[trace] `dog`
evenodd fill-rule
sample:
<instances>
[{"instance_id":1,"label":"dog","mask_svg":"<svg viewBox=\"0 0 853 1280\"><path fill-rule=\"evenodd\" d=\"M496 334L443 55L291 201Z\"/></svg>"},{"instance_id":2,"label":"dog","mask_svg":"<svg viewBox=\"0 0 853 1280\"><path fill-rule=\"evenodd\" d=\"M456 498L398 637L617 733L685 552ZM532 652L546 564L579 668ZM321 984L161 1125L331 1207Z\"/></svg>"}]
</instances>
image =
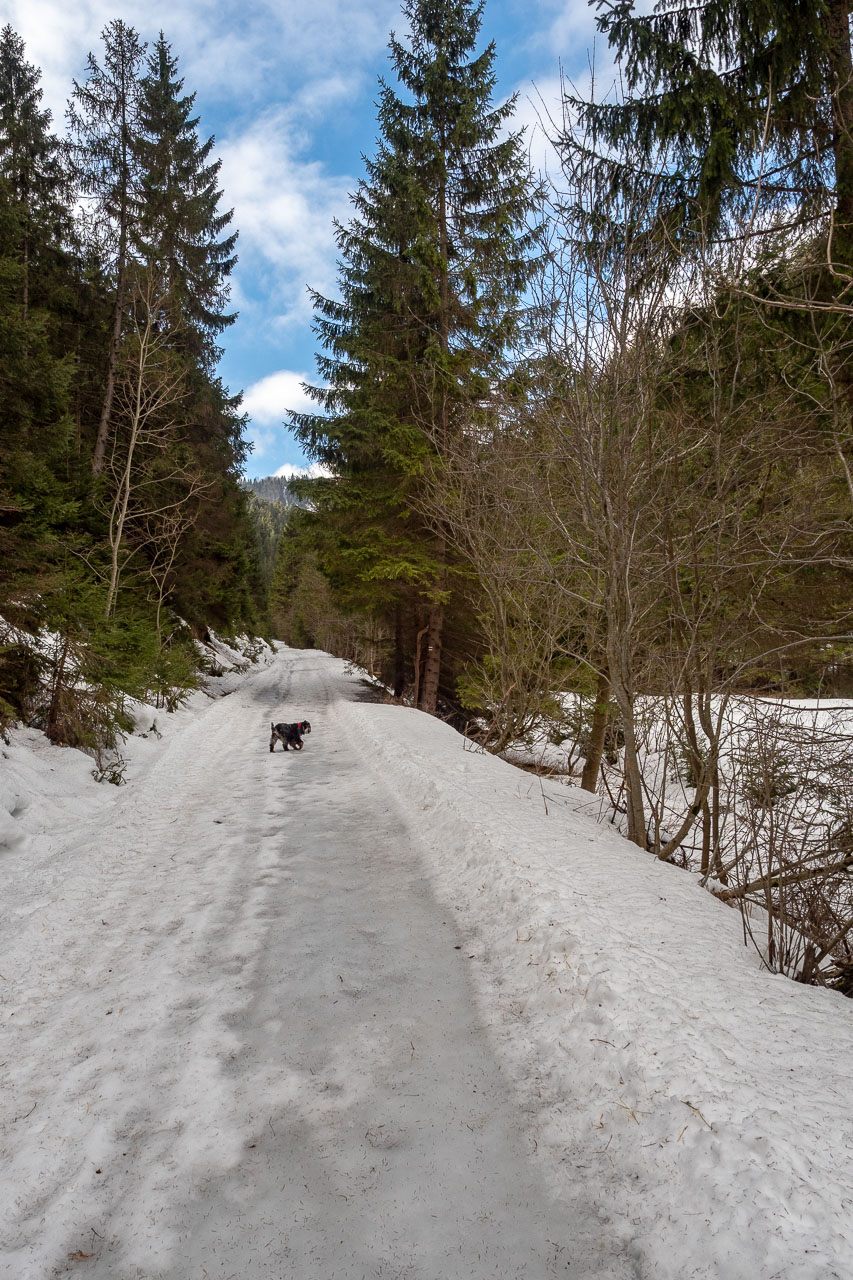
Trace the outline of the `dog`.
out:
<instances>
[{"instance_id":1,"label":"dog","mask_svg":"<svg viewBox=\"0 0 853 1280\"><path fill-rule=\"evenodd\" d=\"M277 724L271 723L271 734L269 750L273 752L277 741L281 742L285 751L290 747L296 750L301 750L303 746L303 736L311 733L311 726L307 719L299 722L288 724L281 723Z\"/></svg>"}]
</instances>

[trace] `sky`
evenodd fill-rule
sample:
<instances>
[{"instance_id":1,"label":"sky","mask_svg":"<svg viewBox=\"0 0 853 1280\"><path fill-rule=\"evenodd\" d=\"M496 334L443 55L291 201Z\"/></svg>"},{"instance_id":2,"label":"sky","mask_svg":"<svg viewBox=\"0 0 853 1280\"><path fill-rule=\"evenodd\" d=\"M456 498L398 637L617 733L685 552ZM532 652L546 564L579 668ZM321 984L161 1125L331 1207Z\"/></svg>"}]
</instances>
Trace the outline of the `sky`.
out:
<instances>
[{"instance_id":1,"label":"sky","mask_svg":"<svg viewBox=\"0 0 853 1280\"><path fill-rule=\"evenodd\" d=\"M64 114L73 79L84 80L87 52L102 53L100 33L111 19L122 18L150 43L162 29L178 58L186 92L195 92L202 139L215 135L214 153L221 158L222 209L233 207L239 258L232 280L232 302L240 318L223 336L225 351L219 371L232 392L242 391L252 449L246 468L248 476L283 474L307 461L283 421L287 411L307 407L302 382L315 380L310 288L334 296L336 264L333 220L348 218L348 198L363 173L363 157L375 150L377 78L393 78L386 47L391 30L402 36L407 28L397 0L128 0L0 0L0 26L9 23L25 41L27 60L42 69L44 102L53 112L56 133L64 132ZM526 127L535 164L543 163L547 148L539 121L544 106L552 110L558 99L560 70L578 84L587 80L595 33L594 12L585 0L487 0L479 46L496 41L497 102L518 92L517 125ZM600 40L595 62L601 66Z\"/></svg>"}]
</instances>

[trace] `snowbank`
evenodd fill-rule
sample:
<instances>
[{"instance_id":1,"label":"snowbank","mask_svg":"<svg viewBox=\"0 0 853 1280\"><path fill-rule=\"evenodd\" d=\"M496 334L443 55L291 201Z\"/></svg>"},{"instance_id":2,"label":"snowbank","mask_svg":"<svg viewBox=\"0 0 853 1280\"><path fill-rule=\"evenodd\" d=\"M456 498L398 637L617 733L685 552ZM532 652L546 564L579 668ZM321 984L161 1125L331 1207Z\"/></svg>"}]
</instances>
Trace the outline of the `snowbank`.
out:
<instances>
[{"instance_id":1,"label":"snowbank","mask_svg":"<svg viewBox=\"0 0 853 1280\"><path fill-rule=\"evenodd\" d=\"M853 1004L836 993L801 986L767 972L744 942L739 915L708 896L688 874L646 856L588 815L599 811L597 799L534 778L493 757L474 752L449 727L409 709L349 705L353 725L420 816L420 830L439 892L454 909L470 943L470 964L485 1014L508 1057L554 1188L579 1221L599 1220L620 1234L640 1276L712 1280L841 1280L853 1274L853 1120L850 1107L850 1065L853 1060Z\"/></svg>"}]
</instances>

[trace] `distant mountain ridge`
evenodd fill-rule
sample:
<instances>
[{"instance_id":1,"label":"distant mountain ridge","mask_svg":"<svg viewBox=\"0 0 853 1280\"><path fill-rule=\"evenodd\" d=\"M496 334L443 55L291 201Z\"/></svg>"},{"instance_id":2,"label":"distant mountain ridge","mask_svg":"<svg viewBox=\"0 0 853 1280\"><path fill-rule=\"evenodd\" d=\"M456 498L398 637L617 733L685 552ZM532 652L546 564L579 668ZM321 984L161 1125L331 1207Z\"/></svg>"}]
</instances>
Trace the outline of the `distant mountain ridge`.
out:
<instances>
[{"instance_id":1,"label":"distant mountain ridge","mask_svg":"<svg viewBox=\"0 0 853 1280\"><path fill-rule=\"evenodd\" d=\"M270 476L262 478L248 479L241 482L243 489L252 492L260 499L266 502L277 502L285 507L298 506L304 505L291 490L287 478L280 476Z\"/></svg>"}]
</instances>

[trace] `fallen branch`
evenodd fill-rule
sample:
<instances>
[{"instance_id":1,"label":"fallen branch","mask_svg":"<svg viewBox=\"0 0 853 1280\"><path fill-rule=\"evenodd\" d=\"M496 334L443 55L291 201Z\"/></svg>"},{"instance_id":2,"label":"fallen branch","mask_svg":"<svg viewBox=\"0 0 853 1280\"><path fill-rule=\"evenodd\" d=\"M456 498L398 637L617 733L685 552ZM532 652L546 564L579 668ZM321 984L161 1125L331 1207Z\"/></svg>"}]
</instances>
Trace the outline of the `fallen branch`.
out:
<instances>
[{"instance_id":1,"label":"fallen branch","mask_svg":"<svg viewBox=\"0 0 853 1280\"><path fill-rule=\"evenodd\" d=\"M711 890L721 901L727 902L744 897L751 893L761 890L786 888L791 885L806 882L813 879L853 869L853 854L849 854L839 862L827 865L822 863L787 875L781 874L768 879L764 877L749 882L745 885L720 891Z\"/></svg>"}]
</instances>

